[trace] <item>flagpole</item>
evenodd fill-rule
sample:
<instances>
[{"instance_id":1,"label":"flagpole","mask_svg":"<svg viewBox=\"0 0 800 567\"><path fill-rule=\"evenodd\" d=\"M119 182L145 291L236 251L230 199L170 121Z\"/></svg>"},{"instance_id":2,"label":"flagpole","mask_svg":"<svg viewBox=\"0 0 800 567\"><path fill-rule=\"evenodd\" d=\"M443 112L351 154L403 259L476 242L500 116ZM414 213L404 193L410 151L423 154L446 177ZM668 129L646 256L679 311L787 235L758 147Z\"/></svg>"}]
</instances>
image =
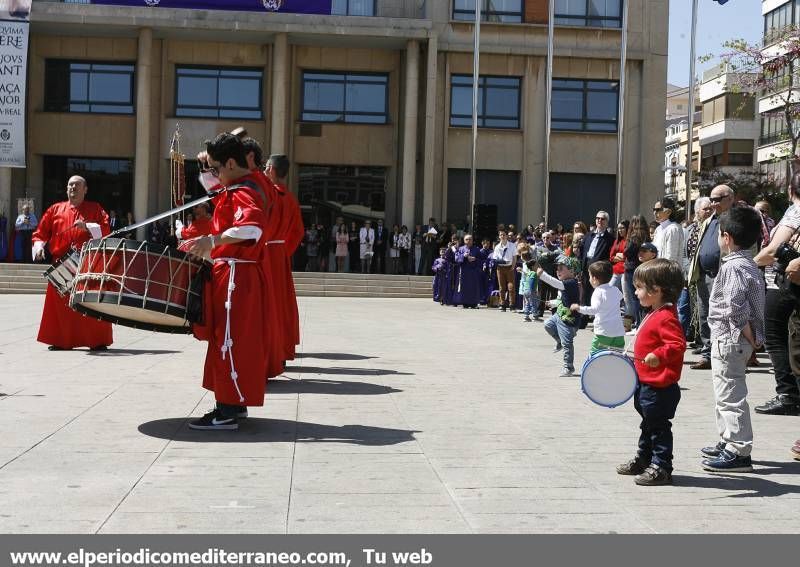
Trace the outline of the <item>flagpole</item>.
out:
<instances>
[{"instance_id":1,"label":"flagpole","mask_svg":"<svg viewBox=\"0 0 800 567\"><path fill-rule=\"evenodd\" d=\"M551 141L552 103L552 86L554 39L554 21L555 15L554 4L554 0L548 0L548 26L547 49L546 76L546 113L544 176L544 199L545 223L548 227L550 223L549 212L549 202L550 182L549 175L550 163Z\"/></svg>"},{"instance_id":2,"label":"flagpole","mask_svg":"<svg viewBox=\"0 0 800 567\"><path fill-rule=\"evenodd\" d=\"M478 93L479 71L480 31L480 11L482 0L475 0L474 48L473 59L472 111L472 152L470 182L470 195L468 215L470 220L469 227L470 232L474 232L475 228L475 223L474 212L476 196L476 162L478 127Z\"/></svg>"},{"instance_id":3,"label":"flagpole","mask_svg":"<svg viewBox=\"0 0 800 567\"><path fill-rule=\"evenodd\" d=\"M617 181L616 216L617 220L622 218L623 162L623 142L625 103L626 85L626 66L627 56L629 0L624 0L623 5L621 46L619 84L618 91L618 131L617 148L618 152L617 161Z\"/></svg>"},{"instance_id":4,"label":"flagpole","mask_svg":"<svg viewBox=\"0 0 800 567\"><path fill-rule=\"evenodd\" d=\"M698 0L693 0L692 9L691 37L690 46L690 75L689 98L689 108L687 142L686 175L685 204L686 218L690 219L692 215L691 188L693 171L692 166L693 140L695 96L695 84L696 34L697 22Z\"/></svg>"}]
</instances>

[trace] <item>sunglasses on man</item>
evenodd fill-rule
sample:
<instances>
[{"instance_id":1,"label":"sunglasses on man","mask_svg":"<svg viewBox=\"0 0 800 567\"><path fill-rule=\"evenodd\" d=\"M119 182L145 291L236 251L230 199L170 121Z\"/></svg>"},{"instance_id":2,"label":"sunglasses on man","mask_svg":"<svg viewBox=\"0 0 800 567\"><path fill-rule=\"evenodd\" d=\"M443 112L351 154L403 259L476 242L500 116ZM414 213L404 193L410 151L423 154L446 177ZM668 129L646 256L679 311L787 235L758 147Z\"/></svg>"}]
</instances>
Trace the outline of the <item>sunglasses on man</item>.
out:
<instances>
[{"instance_id":1,"label":"sunglasses on man","mask_svg":"<svg viewBox=\"0 0 800 567\"><path fill-rule=\"evenodd\" d=\"M731 196L729 195L724 195L726 196L716 197L710 197L709 199L711 203L719 203L726 199L727 198Z\"/></svg>"}]
</instances>

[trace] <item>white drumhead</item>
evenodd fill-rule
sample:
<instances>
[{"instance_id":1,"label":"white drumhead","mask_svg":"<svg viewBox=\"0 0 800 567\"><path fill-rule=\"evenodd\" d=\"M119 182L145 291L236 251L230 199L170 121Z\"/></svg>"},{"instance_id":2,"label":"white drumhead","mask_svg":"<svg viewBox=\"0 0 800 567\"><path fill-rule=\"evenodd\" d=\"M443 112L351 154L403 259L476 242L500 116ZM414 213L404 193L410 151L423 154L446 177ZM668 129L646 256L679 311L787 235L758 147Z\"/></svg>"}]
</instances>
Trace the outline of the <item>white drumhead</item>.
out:
<instances>
[{"instance_id":1,"label":"white drumhead","mask_svg":"<svg viewBox=\"0 0 800 567\"><path fill-rule=\"evenodd\" d=\"M582 389L589 399L595 403L607 407L615 407L624 403L632 397L637 383L637 375L632 363L623 355L611 352L601 352L590 358L583 367L581 377Z\"/></svg>"}]
</instances>

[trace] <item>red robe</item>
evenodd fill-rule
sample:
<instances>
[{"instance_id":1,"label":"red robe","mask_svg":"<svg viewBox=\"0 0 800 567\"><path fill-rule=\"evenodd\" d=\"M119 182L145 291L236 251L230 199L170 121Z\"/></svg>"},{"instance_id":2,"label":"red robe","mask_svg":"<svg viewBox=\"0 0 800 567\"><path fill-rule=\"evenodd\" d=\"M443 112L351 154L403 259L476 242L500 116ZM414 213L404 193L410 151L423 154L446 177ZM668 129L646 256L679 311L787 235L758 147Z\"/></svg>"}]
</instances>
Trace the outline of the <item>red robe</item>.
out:
<instances>
[{"instance_id":1,"label":"red robe","mask_svg":"<svg viewBox=\"0 0 800 567\"><path fill-rule=\"evenodd\" d=\"M263 338L266 332L267 279L263 269L266 227L265 203L260 193L243 185L224 192L214 198L215 207L212 224L212 234L220 234L230 228L240 226L256 226L262 229L262 235L258 242L248 241L237 244L216 246L210 254L214 262L210 284L206 288L204 298L205 307L203 327L209 341L204 370L203 387L214 392L216 401L230 405L263 406L266 385L267 347ZM234 286L230 300L230 336L232 344L224 359L222 349L226 337L229 278L232 269L235 269ZM224 259L235 259L252 262L236 263L233 268ZM247 180L258 182L251 173L236 182ZM232 379L231 359L238 379Z\"/></svg>"},{"instance_id":2,"label":"red robe","mask_svg":"<svg viewBox=\"0 0 800 567\"><path fill-rule=\"evenodd\" d=\"M79 347L92 347L113 344L112 324L81 315L69 308L69 298L60 296L52 285L48 283L45 301L37 341L64 349ZM72 226L77 220L99 224L104 236L111 233L107 214L98 203L85 201L77 208L71 206L69 201L55 203L44 213L36 230L32 236L32 242L47 242L52 256L56 260L61 258L72 248L79 250L91 237L89 232Z\"/></svg>"},{"instance_id":3,"label":"red robe","mask_svg":"<svg viewBox=\"0 0 800 567\"><path fill-rule=\"evenodd\" d=\"M212 218L208 217L196 217L192 223L184 227L181 231L180 240L186 240L201 236L206 236L212 234Z\"/></svg>"},{"instance_id":4,"label":"red robe","mask_svg":"<svg viewBox=\"0 0 800 567\"><path fill-rule=\"evenodd\" d=\"M294 283L292 275L291 264L292 257L303 239L305 234L305 230L299 203L295 195L284 186L279 184L278 188L283 189L282 202L283 200L281 230L282 237L285 241L284 247L285 257L284 261L286 289L283 305L288 323L287 327L289 331L286 347L286 360L295 360L295 346L300 344L299 314Z\"/></svg>"}]
</instances>

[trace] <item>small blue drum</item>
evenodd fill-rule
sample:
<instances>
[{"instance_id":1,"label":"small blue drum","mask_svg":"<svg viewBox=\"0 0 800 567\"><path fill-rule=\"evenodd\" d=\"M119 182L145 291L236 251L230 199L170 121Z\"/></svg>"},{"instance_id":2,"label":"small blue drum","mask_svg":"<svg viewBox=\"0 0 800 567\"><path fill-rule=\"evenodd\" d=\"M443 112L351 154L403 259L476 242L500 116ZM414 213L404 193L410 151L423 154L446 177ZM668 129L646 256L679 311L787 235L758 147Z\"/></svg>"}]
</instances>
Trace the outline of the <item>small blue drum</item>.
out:
<instances>
[{"instance_id":1,"label":"small blue drum","mask_svg":"<svg viewBox=\"0 0 800 567\"><path fill-rule=\"evenodd\" d=\"M638 379L636 371L632 360L620 352L607 350L599 352L592 356L584 363L581 373L581 388L585 395L594 403L602 406L612 408L625 403L633 396Z\"/></svg>"}]
</instances>

